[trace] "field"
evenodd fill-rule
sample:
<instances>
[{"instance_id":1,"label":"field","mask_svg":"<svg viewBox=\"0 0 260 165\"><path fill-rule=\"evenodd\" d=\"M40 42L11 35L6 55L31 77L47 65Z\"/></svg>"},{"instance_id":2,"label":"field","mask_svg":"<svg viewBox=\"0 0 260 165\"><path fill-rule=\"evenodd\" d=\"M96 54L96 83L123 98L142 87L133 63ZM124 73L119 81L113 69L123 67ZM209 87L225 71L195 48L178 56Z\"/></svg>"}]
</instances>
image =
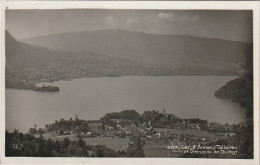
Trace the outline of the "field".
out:
<instances>
[{"instance_id":1,"label":"field","mask_svg":"<svg viewBox=\"0 0 260 165\"><path fill-rule=\"evenodd\" d=\"M168 134L174 133L175 134L192 135L196 137L212 137L215 136L207 132L201 130L195 129L183 129L185 130L176 129L160 128L155 128L156 131L161 133L165 133L166 132Z\"/></svg>"},{"instance_id":2,"label":"field","mask_svg":"<svg viewBox=\"0 0 260 165\"><path fill-rule=\"evenodd\" d=\"M68 135L62 135L58 136L54 134L53 135L50 131L49 133L46 133L42 134L43 138L46 139L50 138L51 140L56 141L56 140L61 141L65 138L68 137L66 138L70 138L68 139L75 141L73 140L79 139L75 137L77 136L72 134ZM39 135L35 135L37 137L41 137Z\"/></svg>"},{"instance_id":3,"label":"field","mask_svg":"<svg viewBox=\"0 0 260 165\"><path fill-rule=\"evenodd\" d=\"M93 137L89 138L81 138L87 143L85 144L92 145L104 145L109 148L116 150L120 150L122 151L127 149L127 146L130 140L129 138L121 138L117 137L111 138L113 137ZM44 135L42 136L46 139L50 138L54 141L59 140L57 141L61 141L66 137L73 141L76 140L80 139L78 138L76 138L75 135L71 134L72 135L53 136L49 133L42 134Z\"/></svg>"},{"instance_id":4,"label":"field","mask_svg":"<svg viewBox=\"0 0 260 165\"><path fill-rule=\"evenodd\" d=\"M91 138L81 138L89 145L103 145L109 148L116 150L123 150L125 151L129 142L129 138L109 137L93 137ZM163 141L160 141L156 142L152 142L145 144L144 150L145 152L145 156L148 157L178 157L182 155L182 152L174 152L171 150L167 150L166 147L170 144ZM186 129L182 130L178 129L156 128L155 129L156 131L161 133L162 135L165 134L170 134L174 133L175 134L192 135L197 138L204 137L209 137L211 138L215 136L207 132L195 129ZM71 140L75 140L79 139L74 136L76 135L70 135L54 136L53 137L51 133L42 134L45 139L50 138L55 141L58 140L60 141L67 137Z\"/></svg>"},{"instance_id":5,"label":"field","mask_svg":"<svg viewBox=\"0 0 260 165\"><path fill-rule=\"evenodd\" d=\"M85 144L94 145L104 145L109 148L116 150L126 150L127 148L127 146L129 142L129 138L123 138L113 137L115 138L109 137L95 137L91 138L86 138L82 139L87 143Z\"/></svg>"},{"instance_id":6,"label":"field","mask_svg":"<svg viewBox=\"0 0 260 165\"><path fill-rule=\"evenodd\" d=\"M171 150L167 150L166 148L167 144L168 146L169 144L162 142L153 142L146 144L144 148L145 156L146 157L170 157L175 158L180 156L184 153L180 152L174 152Z\"/></svg>"}]
</instances>

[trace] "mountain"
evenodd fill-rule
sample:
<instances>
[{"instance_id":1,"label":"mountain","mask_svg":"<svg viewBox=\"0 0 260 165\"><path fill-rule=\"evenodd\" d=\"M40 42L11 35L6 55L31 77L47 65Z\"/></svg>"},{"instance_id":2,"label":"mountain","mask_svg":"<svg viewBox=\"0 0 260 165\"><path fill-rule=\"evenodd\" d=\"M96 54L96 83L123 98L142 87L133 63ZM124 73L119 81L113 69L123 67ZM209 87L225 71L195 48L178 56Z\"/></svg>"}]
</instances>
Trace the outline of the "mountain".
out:
<instances>
[{"instance_id":1,"label":"mountain","mask_svg":"<svg viewBox=\"0 0 260 165\"><path fill-rule=\"evenodd\" d=\"M6 88L17 88L34 89L36 83L53 81L72 78L89 77L139 76L163 76L186 75L234 75L245 74L252 70L252 44L248 43L230 41L177 35L160 35L120 30L100 30L102 31L71 33L66 33L32 38L27 40L19 41L12 37L10 33L6 31Z\"/></svg>"},{"instance_id":2,"label":"mountain","mask_svg":"<svg viewBox=\"0 0 260 165\"><path fill-rule=\"evenodd\" d=\"M62 59L59 52L55 50L51 50L37 46L21 43L17 41L11 36L9 32L6 32L6 66L9 67L15 67L21 69L26 66L29 67L40 67L48 65L50 65L56 61L62 60Z\"/></svg>"},{"instance_id":3,"label":"mountain","mask_svg":"<svg viewBox=\"0 0 260 165\"><path fill-rule=\"evenodd\" d=\"M137 32L122 30L118 30L106 29L108 30L89 31L69 33L65 33L42 36L27 39L21 41L23 42L51 49L76 52L81 51L88 51L93 52L111 57L115 57L133 61L145 63L158 66L171 68L180 74L205 75L237 75L241 73L241 61L245 58L252 55L247 52L248 48L252 49L252 43L248 43L210 38L206 38L178 35L161 35L141 32Z\"/></svg>"},{"instance_id":4,"label":"mountain","mask_svg":"<svg viewBox=\"0 0 260 165\"><path fill-rule=\"evenodd\" d=\"M41 47L28 44L22 43L13 38L9 32L6 32L6 87L11 88L34 89L36 83L41 82L60 80L64 79L84 77L107 76L136 75L142 75L157 74L150 71L153 70L159 70L155 66L151 66L147 64L143 63L135 62L115 57L111 57L99 54L86 51L79 52L75 52L56 50ZM162 71L167 72L167 69L161 69ZM160 74L160 71L157 72Z\"/></svg>"}]
</instances>

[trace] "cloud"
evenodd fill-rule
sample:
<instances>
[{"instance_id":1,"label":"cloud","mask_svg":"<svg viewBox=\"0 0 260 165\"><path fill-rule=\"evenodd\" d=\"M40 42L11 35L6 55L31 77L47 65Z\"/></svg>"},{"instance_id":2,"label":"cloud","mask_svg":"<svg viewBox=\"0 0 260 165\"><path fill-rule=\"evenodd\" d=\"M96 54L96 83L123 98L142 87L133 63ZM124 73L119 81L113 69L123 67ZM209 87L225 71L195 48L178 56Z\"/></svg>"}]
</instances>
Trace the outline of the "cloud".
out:
<instances>
[{"instance_id":1,"label":"cloud","mask_svg":"<svg viewBox=\"0 0 260 165\"><path fill-rule=\"evenodd\" d=\"M182 15L171 13L167 13L162 12L158 13L156 17L157 21L163 21L178 22L192 22L197 21L201 18L197 15L191 15L193 16L187 15Z\"/></svg>"},{"instance_id":2,"label":"cloud","mask_svg":"<svg viewBox=\"0 0 260 165\"><path fill-rule=\"evenodd\" d=\"M138 20L133 18L131 18L127 20L126 23L128 25L138 22Z\"/></svg>"},{"instance_id":3,"label":"cloud","mask_svg":"<svg viewBox=\"0 0 260 165\"><path fill-rule=\"evenodd\" d=\"M145 24L150 25L154 23L157 23L158 22L156 18L156 16L144 16L142 17L136 17L127 19L126 24L129 25L143 25Z\"/></svg>"},{"instance_id":4,"label":"cloud","mask_svg":"<svg viewBox=\"0 0 260 165\"><path fill-rule=\"evenodd\" d=\"M148 15L137 15L130 17L121 17L118 15L110 15L105 17L106 25L109 28L121 28L134 31L142 31L159 34L161 33L170 34L176 33L180 28L180 26L182 31L190 31L190 29L186 29L192 25L197 23L195 22L201 19L198 15L185 14L169 12L155 12L157 13L152 13Z\"/></svg>"},{"instance_id":5,"label":"cloud","mask_svg":"<svg viewBox=\"0 0 260 165\"><path fill-rule=\"evenodd\" d=\"M161 19L171 21L173 21L175 17L173 13L161 13L163 12L159 13L156 17L156 19Z\"/></svg>"},{"instance_id":6,"label":"cloud","mask_svg":"<svg viewBox=\"0 0 260 165\"><path fill-rule=\"evenodd\" d=\"M120 22L120 20L115 18L114 16L108 16L108 18L107 16L105 20L107 24L114 26L118 25Z\"/></svg>"},{"instance_id":7,"label":"cloud","mask_svg":"<svg viewBox=\"0 0 260 165\"><path fill-rule=\"evenodd\" d=\"M138 17L134 17L126 19L124 22L126 26L141 26L145 27L158 26L172 26L171 22L172 23L176 22L177 23L191 23L200 20L200 17L197 15L188 15L172 13L162 12L161 12L151 15L142 16ZM108 20L115 23L116 21L114 17L110 16L106 18ZM122 24L122 21L121 22Z\"/></svg>"},{"instance_id":8,"label":"cloud","mask_svg":"<svg viewBox=\"0 0 260 165\"><path fill-rule=\"evenodd\" d=\"M192 16L182 15L183 16L179 17L179 21L190 22L198 21L200 18L200 17L196 15Z\"/></svg>"}]
</instances>

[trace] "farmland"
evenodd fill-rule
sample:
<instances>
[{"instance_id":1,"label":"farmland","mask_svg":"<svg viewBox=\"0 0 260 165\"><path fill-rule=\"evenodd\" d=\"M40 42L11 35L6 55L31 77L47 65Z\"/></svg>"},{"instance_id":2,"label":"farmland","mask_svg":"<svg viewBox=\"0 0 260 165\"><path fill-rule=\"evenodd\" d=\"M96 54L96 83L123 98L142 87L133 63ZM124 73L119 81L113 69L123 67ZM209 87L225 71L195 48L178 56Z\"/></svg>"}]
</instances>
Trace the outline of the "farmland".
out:
<instances>
[{"instance_id":1,"label":"farmland","mask_svg":"<svg viewBox=\"0 0 260 165\"><path fill-rule=\"evenodd\" d=\"M102 137L98 136L100 137L85 138L81 138L86 142L87 145L104 145L109 148L112 149L116 150L120 150L122 151L127 149L127 146L130 141L130 139L128 138L110 137ZM75 135L70 134L70 135L53 136L49 133L42 134L44 135L42 136L46 139L50 138L53 141L57 141L55 140L61 141L66 137L73 141L76 140L80 139L78 138L76 138Z\"/></svg>"},{"instance_id":2,"label":"farmland","mask_svg":"<svg viewBox=\"0 0 260 165\"><path fill-rule=\"evenodd\" d=\"M182 152L173 152L172 150L168 150L167 151L166 146L170 144L163 142L151 142L153 143L146 144L144 148L144 152L146 157L170 157L172 158L181 156L184 153Z\"/></svg>"},{"instance_id":3,"label":"farmland","mask_svg":"<svg viewBox=\"0 0 260 165\"><path fill-rule=\"evenodd\" d=\"M180 130L182 129L178 129L172 128L174 129L162 128L154 128L154 130L158 131L156 132L165 133L172 134L172 133L176 134L191 135L195 136L196 137L213 137L214 135L209 133L209 132L204 131L197 129L186 129Z\"/></svg>"},{"instance_id":4,"label":"farmland","mask_svg":"<svg viewBox=\"0 0 260 165\"><path fill-rule=\"evenodd\" d=\"M178 151L168 150L167 151L166 146L171 146L175 144L174 142L171 142L171 140L164 140L162 139L158 141L151 141L151 142L146 144L144 148L144 152L146 157L180 157L183 153L182 151ZM157 132L161 134L161 136L165 136L175 134L178 136L178 135L182 135L186 137L190 137L191 136L197 139L202 138L200 137L209 138L214 138L214 135L204 131L196 129L178 129L172 128L174 129L162 128L154 128Z\"/></svg>"},{"instance_id":5,"label":"farmland","mask_svg":"<svg viewBox=\"0 0 260 165\"><path fill-rule=\"evenodd\" d=\"M129 138L123 138L113 137L115 138L109 137L95 137L91 138L86 138L82 139L87 143L85 144L94 145L104 145L109 148L116 150L126 150L127 148L127 146L130 140Z\"/></svg>"}]
</instances>

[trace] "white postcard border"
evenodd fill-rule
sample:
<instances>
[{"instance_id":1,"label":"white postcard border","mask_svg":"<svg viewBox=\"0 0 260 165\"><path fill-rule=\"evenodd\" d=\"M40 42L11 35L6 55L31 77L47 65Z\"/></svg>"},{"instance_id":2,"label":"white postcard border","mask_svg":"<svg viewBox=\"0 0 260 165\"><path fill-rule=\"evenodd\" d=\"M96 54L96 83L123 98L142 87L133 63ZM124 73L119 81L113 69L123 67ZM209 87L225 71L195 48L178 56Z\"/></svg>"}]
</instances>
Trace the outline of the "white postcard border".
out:
<instances>
[{"instance_id":1,"label":"white postcard border","mask_svg":"<svg viewBox=\"0 0 260 165\"><path fill-rule=\"evenodd\" d=\"M3 0L1 3L1 18L0 22L1 28L0 38L1 48L1 53L0 60L1 64L0 75L1 75L0 82L1 85L0 90L0 96L1 100L0 107L0 147L0 163L25 164L80 164L84 163L93 164L177 164L246 164L259 165L259 88L259 15L260 2L256 1L182 1L139 1L62 1L53 2L49 1L7 1ZM254 56L254 159L207 159L199 158L195 159L189 158L40 158L32 157L34 158L24 157L5 157L5 102L5 41L5 9L12 9L151 9L186 10L199 10L203 9L212 10L253 10Z\"/></svg>"}]
</instances>

